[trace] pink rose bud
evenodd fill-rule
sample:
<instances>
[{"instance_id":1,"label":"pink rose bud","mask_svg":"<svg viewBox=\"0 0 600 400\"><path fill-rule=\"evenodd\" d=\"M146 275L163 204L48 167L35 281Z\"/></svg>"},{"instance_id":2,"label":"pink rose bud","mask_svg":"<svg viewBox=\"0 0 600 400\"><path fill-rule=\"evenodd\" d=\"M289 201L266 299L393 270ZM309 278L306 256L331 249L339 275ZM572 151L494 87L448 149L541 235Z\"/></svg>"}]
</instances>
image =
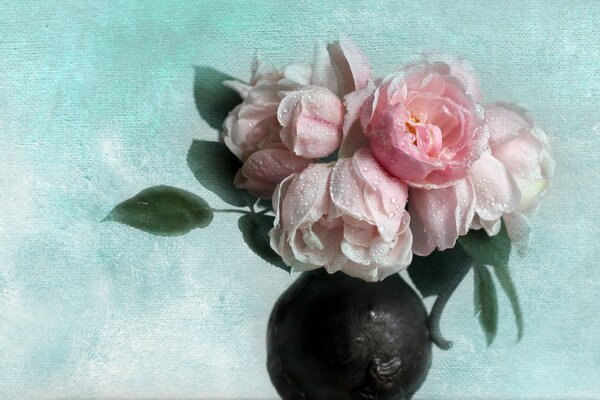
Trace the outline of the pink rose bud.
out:
<instances>
[{"instance_id":1,"label":"pink rose bud","mask_svg":"<svg viewBox=\"0 0 600 400\"><path fill-rule=\"evenodd\" d=\"M407 186L385 172L373 157L368 149L361 149L351 158L340 159L334 164L313 164L302 172L286 178L276 190L273 199L276 213L275 226L269 233L273 249L282 256L283 260L297 270L303 271L323 267L330 273L338 271L369 281L381 280L407 267L412 259L412 235L409 228L410 218L405 209L407 197Z\"/></svg>"},{"instance_id":2,"label":"pink rose bud","mask_svg":"<svg viewBox=\"0 0 600 400\"><path fill-rule=\"evenodd\" d=\"M327 89L319 87L309 87L285 93L278 109L278 120L282 127L280 137L283 143L298 156L309 158L318 158L326 156L337 150L341 142L343 118L343 106L341 100L333 93Z\"/></svg>"},{"instance_id":3,"label":"pink rose bud","mask_svg":"<svg viewBox=\"0 0 600 400\"><path fill-rule=\"evenodd\" d=\"M260 198L266 199L271 197L276 186L289 175L299 172L306 168L312 161L302 157L297 156L281 144L275 147L260 150L250 155L236 175L234 182L236 187L247 190L252 194Z\"/></svg>"}]
</instances>

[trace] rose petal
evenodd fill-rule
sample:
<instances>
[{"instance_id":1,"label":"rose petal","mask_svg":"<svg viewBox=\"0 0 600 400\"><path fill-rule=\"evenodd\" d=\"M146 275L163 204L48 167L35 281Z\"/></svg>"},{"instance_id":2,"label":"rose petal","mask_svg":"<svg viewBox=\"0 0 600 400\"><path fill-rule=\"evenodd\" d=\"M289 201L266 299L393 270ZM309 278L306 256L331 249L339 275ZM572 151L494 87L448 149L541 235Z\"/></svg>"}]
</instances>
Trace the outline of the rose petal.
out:
<instances>
[{"instance_id":1,"label":"rose petal","mask_svg":"<svg viewBox=\"0 0 600 400\"><path fill-rule=\"evenodd\" d=\"M328 52L326 46L318 44L315 47L314 51L310 84L313 85L323 87L328 89L335 93L338 93L338 85L336 73L331 63L330 57Z\"/></svg>"},{"instance_id":2,"label":"rose petal","mask_svg":"<svg viewBox=\"0 0 600 400\"><path fill-rule=\"evenodd\" d=\"M466 93L473 97L477 101L481 101L482 97L481 91L478 78L472 65L462 58L447 54L438 54L432 53L425 56L428 61L434 63L440 62L444 64L448 67L446 74L457 78L463 85L465 87Z\"/></svg>"},{"instance_id":3,"label":"rose petal","mask_svg":"<svg viewBox=\"0 0 600 400\"><path fill-rule=\"evenodd\" d=\"M284 79L291 80L298 83L302 85L309 85L311 80L312 69L310 65L293 64L286 66L283 70L283 75Z\"/></svg>"},{"instance_id":4,"label":"rose petal","mask_svg":"<svg viewBox=\"0 0 600 400\"><path fill-rule=\"evenodd\" d=\"M330 187L331 199L335 207L332 218L336 218L342 215L347 215L359 220L368 220L373 223L371 216L364 197L364 189L365 183L357 174L353 165L352 159L347 158L338 160L333 168Z\"/></svg>"},{"instance_id":5,"label":"rose petal","mask_svg":"<svg viewBox=\"0 0 600 400\"><path fill-rule=\"evenodd\" d=\"M490 146L494 146L506 143L515 138L524 130L528 130L532 127L532 122L523 109L516 106L502 103L495 103L485 107L485 119L484 123L489 131L490 136L489 141Z\"/></svg>"},{"instance_id":6,"label":"rose petal","mask_svg":"<svg viewBox=\"0 0 600 400\"><path fill-rule=\"evenodd\" d=\"M408 189L406 185L399 180L388 175L374 158L368 149L361 149L353 156L353 165L356 175L360 177L364 183L363 195L368 209L378 230L380 235L387 241L391 241L398 231L404 211L408 194Z\"/></svg>"},{"instance_id":7,"label":"rose petal","mask_svg":"<svg viewBox=\"0 0 600 400\"><path fill-rule=\"evenodd\" d=\"M346 108L346 113L344 118L343 131L343 140L339 150L339 157L351 157L358 148L368 146L368 140L363 131L360 121L361 109L372 95L375 89L373 85L369 85L364 88L353 92L344 97L344 104Z\"/></svg>"},{"instance_id":8,"label":"rose petal","mask_svg":"<svg viewBox=\"0 0 600 400\"><path fill-rule=\"evenodd\" d=\"M410 264L412 257L412 245L413 237L410 228L410 214L404 213L397 236L390 242L385 242L381 237L374 240L371 246L371 254L374 261L382 267L398 272Z\"/></svg>"},{"instance_id":9,"label":"rose petal","mask_svg":"<svg viewBox=\"0 0 600 400\"><path fill-rule=\"evenodd\" d=\"M312 225L308 225L294 233L290 242L293 254L297 261L303 264L302 268L312 268L313 265L326 267L333 272L340 267L339 262L346 263L347 259L343 254L340 248L340 242L343 242L344 226L338 221L330 222L322 218Z\"/></svg>"},{"instance_id":10,"label":"rose petal","mask_svg":"<svg viewBox=\"0 0 600 400\"><path fill-rule=\"evenodd\" d=\"M223 85L233 90L238 93L241 98L244 99L246 98L249 91L251 90L252 86L242 82L235 80L225 80L227 81L223 81Z\"/></svg>"},{"instance_id":11,"label":"rose petal","mask_svg":"<svg viewBox=\"0 0 600 400\"><path fill-rule=\"evenodd\" d=\"M499 219L502 215L513 211L519 203L521 197L521 193L517 184L511 175L501 162L494 157L489 152L484 154L472 165L470 176L476 195L476 212L483 220L493 221Z\"/></svg>"},{"instance_id":12,"label":"rose petal","mask_svg":"<svg viewBox=\"0 0 600 400\"><path fill-rule=\"evenodd\" d=\"M225 121L223 135L224 142L228 147L240 160L244 160L251 154L267 144L275 141L280 142L279 135L279 126L276 115L280 100L278 92L291 90L297 87L297 83L262 81L248 91L243 103L237 106L230 112Z\"/></svg>"},{"instance_id":13,"label":"rose petal","mask_svg":"<svg viewBox=\"0 0 600 400\"><path fill-rule=\"evenodd\" d=\"M342 38L342 39L327 46L331 61L338 75L338 86L340 97L355 90L364 88L371 78L371 68L365 56L357 45L348 39Z\"/></svg>"},{"instance_id":14,"label":"rose petal","mask_svg":"<svg viewBox=\"0 0 600 400\"><path fill-rule=\"evenodd\" d=\"M497 145L492 148L493 156L503 163L514 177L525 179L532 178L542 178L540 172L538 176L532 176L534 172L539 171L539 166L541 161L543 145L541 141L532 134L531 131L525 131L519 136L506 143Z\"/></svg>"},{"instance_id":15,"label":"rose petal","mask_svg":"<svg viewBox=\"0 0 600 400\"><path fill-rule=\"evenodd\" d=\"M365 265L351 261L348 261L342 268L343 272L350 276L358 278L368 282L376 282L379 280L379 276L377 267L373 265Z\"/></svg>"},{"instance_id":16,"label":"rose petal","mask_svg":"<svg viewBox=\"0 0 600 400\"><path fill-rule=\"evenodd\" d=\"M341 141L343 117L343 105L337 96L325 88L313 88L311 89L288 92L282 100L278 110L278 119L283 128L280 133L281 141L297 155L309 158L317 158L327 156L338 148Z\"/></svg>"},{"instance_id":17,"label":"rose petal","mask_svg":"<svg viewBox=\"0 0 600 400\"><path fill-rule=\"evenodd\" d=\"M234 183L238 188L245 189L256 196L265 199L271 197L276 186L284 179L290 175L304 170L312 161L298 156L285 148L268 148L254 153L246 160L236 177Z\"/></svg>"},{"instance_id":18,"label":"rose petal","mask_svg":"<svg viewBox=\"0 0 600 400\"><path fill-rule=\"evenodd\" d=\"M409 211L411 218L411 230L414 238L413 243L413 253L422 256L427 256L435 249L443 250L454 247L457 237L467 232L475 213L474 204L475 194L471 183L468 179L464 179L451 186L439 189L428 190L415 188L411 189L409 195Z\"/></svg>"},{"instance_id":19,"label":"rose petal","mask_svg":"<svg viewBox=\"0 0 600 400\"><path fill-rule=\"evenodd\" d=\"M281 208L283 228L288 231L295 231L302 223L309 222L314 222L318 220L327 213L329 206L329 190L328 186L331 173L331 167L326 164L313 164L299 174L295 175L289 187Z\"/></svg>"},{"instance_id":20,"label":"rose petal","mask_svg":"<svg viewBox=\"0 0 600 400\"><path fill-rule=\"evenodd\" d=\"M271 248L279 254L287 265L291 265L294 260L294 257L288 242L288 232L281 226L282 208L282 204L291 183L295 175L291 175L283 180L276 188L274 192L272 201L275 214L274 226L269 231L270 242Z\"/></svg>"}]
</instances>

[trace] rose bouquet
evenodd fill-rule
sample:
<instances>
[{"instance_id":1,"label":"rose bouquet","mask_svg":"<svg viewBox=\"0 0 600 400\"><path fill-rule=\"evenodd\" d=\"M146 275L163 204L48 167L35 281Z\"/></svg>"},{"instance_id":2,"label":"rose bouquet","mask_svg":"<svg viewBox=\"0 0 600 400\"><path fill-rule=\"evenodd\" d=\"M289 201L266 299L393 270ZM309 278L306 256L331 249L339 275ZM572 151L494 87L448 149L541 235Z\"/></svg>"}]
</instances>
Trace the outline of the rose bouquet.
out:
<instances>
[{"instance_id":1,"label":"rose bouquet","mask_svg":"<svg viewBox=\"0 0 600 400\"><path fill-rule=\"evenodd\" d=\"M473 67L456 56L429 54L380 79L373 77L366 57L354 43L343 39L317 51L311 64L272 69L255 62L250 82L232 79L206 68L197 68L195 94L199 112L216 128L222 122L221 142L194 141L188 154L188 165L200 182L234 208L214 209L194 193L167 186L152 187L116 206L106 218L159 235L177 235L208 226L217 212L240 212L238 226L247 245L264 260L286 270L308 271L282 297L274 309L269 328L269 369L274 384L283 398L408 398L419 388L430 365L430 340L445 350L452 344L442 337L439 327L441 313L450 296L470 270L474 271L476 313L490 345L496 334L498 312L494 277L511 300L520 339L524 327L516 291L507 266L513 243L520 252L526 251L529 234L528 216L535 211L553 174L553 164L546 136L522 108L502 103L482 105L483 97ZM397 273L404 269L422 296L437 296L428 316L421 300ZM337 334L306 339L315 323L330 325ZM325 362L326 372L313 373Z\"/></svg>"}]
</instances>

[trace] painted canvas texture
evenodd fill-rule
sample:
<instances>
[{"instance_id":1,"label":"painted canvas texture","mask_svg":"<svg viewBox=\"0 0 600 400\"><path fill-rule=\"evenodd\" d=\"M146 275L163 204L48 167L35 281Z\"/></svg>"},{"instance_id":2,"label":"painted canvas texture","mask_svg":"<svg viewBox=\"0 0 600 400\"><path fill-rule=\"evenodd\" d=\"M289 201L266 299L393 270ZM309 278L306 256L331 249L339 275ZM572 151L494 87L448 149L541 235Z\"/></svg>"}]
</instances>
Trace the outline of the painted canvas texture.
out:
<instances>
[{"instance_id":1,"label":"painted canvas texture","mask_svg":"<svg viewBox=\"0 0 600 400\"><path fill-rule=\"evenodd\" d=\"M233 215L222 215L208 228L180 237L155 237L119 224L100 222L115 204L147 187L165 183L196 192L212 204L220 204L219 198L199 185L186 164L186 155L193 139L217 140L219 125L199 114L194 93L201 72L208 68L246 81L253 57L280 61L282 65L304 60L316 44L348 36L363 48L378 75L425 52L445 52L464 55L478 71L486 102L509 101L527 108L549 137L557 165L553 184L537 215L531 219L533 235L528 253L511 258L510 268L520 296L525 322L524 338L517 343L509 302L501 296L499 336L489 348L473 314L472 274L467 277L447 307L441 326L455 345L449 352L435 349L429 378L414 399L596 398L600 392L600 324L596 302L600 288L598 226L600 216L598 195L600 156L600 5L590 2L539 1L523 2L314 2L110 1L1 2L0 13L0 304L0 397L5 399L110 398L277 399L266 370L265 334L269 313L278 296L298 277L267 264L245 246Z\"/></svg>"}]
</instances>

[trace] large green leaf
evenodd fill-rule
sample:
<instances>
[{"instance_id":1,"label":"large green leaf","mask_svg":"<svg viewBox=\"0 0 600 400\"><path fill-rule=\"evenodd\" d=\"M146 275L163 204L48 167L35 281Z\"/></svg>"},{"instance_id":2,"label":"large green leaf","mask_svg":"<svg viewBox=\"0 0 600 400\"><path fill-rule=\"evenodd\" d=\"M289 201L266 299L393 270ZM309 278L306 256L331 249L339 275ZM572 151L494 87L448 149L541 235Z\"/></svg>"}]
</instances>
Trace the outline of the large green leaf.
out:
<instances>
[{"instance_id":1,"label":"large green leaf","mask_svg":"<svg viewBox=\"0 0 600 400\"><path fill-rule=\"evenodd\" d=\"M115 206L103 221L115 221L153 234L165 236L173 236L182 235L196 228L202 228L208 226L213 218L213 211L203 199L192 193L170 186L160 185L145 189L133 197Z\"/></svg>"},{"instance_id":2,"label":"large green leaf","mask_svg":"<svg viewBox=\"0 0 600 400\"><path fill-rule=\"evenodd\" d=\"M511 304L512 309L515 317L515 322L517 326L517 337L519 341L522 338L524 329L524 325L521 308L519 302L518 296L514 285L510 276L509 270L505 267L494 267L495 274L502 288L509 299Z\"/></svg>"},{"instance_id":3,"label":"large green leaf","mask_svg":"<svg viewBox=\"0 0 600 400\"><path fill-rule=\"evenodd\" d=\"M233 183L234 178L241 165L236 156L222 143L210 141L198 140L194 140L188 152L187 159L188 166L198 181L206 188L216 194L224 201L234 206L241 207L254 203L256 199L244 190L236 188Z\"/></svg>"},{"instance_id":4,"label":"large green leaf","mask_svg":"<svg viewBox=\"0 0 600 400\"><path fill-rule=\"evenodd\" d=\"M507 233L505 225L503 220L500 232L496 235L489 237L484 229L476 230L471 230L467 235L458 237L459 243L463 246L466 252L477 262L484 265L490 265L500 267L507 267L511 250L511 243Z\"/></svg>"},{"instance_id":5,"label":"large green leaf","mask_svg":"<svg viewBox=\"0 0 600 400\"><path fill-rule=\"evenodd\" d=\"M468 270L472 265L473 259L458 245L453 248L443 251L436 250L427 257L413 256L412 262L408 268L408 272L413 282L420 292L423 297L438 295L457 279L462 279Z\"/></svg>"},{"instance_id":6,"label":"large green leaf","mask_svg":"<svg viewBox=\"0 0 600 400\"><path fill-rule=\"evenodd\" d=\"M476 264L474 268L474 303L475 315L478 315L480 324L483 329L486 336L488 346L491 345L496 336L498 323L498 309L496 289L490 273L486 266L482 265Z\"/></svg>"},{"instance_id":7,"label":"large green leaf","mask_svg":"<svg viewBox=\"0 0 600 400\"><path fill-rule=\"evenodd\" d=\"M273 226L274 217L262 214L245 214L238 219L238 226L243 236L244 240L250 249L264 260L277 267L289 272L292 271L290 267L284 263L280 256L271 248L268 233Z\"/></svg>"},{"instance_id":8,"label":"large green leaf","mask_svg":"<svg viewBox=\"0 0 600 400\"><path fill-rule=\"evenodd\" d=\"M230 80L234 80L234 78L208 66L197 66L193 68L195 72L194 83L194 98L197 109L203 119L214 129L221 130L224 121L227 115L235 106L241 102L240 96L233 90L223 85L223 81Z\"/></svg>"}]
</instances>

